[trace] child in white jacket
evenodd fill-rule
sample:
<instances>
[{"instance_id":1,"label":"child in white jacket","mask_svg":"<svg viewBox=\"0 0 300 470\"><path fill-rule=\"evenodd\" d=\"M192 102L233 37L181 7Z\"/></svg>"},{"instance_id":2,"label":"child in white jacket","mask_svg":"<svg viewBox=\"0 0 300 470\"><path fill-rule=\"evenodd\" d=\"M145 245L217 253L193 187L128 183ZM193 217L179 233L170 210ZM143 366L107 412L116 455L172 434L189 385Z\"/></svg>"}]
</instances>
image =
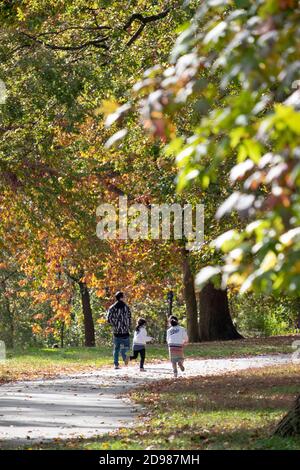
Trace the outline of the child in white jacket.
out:
<instances>
[{"instance_id":1,"label":"child in white jacket","mask_svg":"<svg viewBox=\"0 0 300 470\"><path fill-rule=\"evenodd\" d=\"M130 358L130 360L136 359L140 353L140 371L145 371L144 367L144 363L146 354L146 343L152 340L153 338L147 335L146 326L146 320L142 318L138 318L133 340L133 354Z\"/></svg>"},{"instance_id":2,"label":"child in white jacket","mask_svg":"<svg viewBox=\"0 0 300 470\"><path fill-rule=\"evenodd\" d=\"M171 362L173 367L174 377L178 377L178 372L177 363L182 372L185 370L183 363L184 361L184 356L183 349L184 345L188 342L188 336L186 331L184 327L179 326L177 317L171 316L169 319L170 328L167 331L167 341L169 348L169 353Z\"/></svg>"}]
</instances>

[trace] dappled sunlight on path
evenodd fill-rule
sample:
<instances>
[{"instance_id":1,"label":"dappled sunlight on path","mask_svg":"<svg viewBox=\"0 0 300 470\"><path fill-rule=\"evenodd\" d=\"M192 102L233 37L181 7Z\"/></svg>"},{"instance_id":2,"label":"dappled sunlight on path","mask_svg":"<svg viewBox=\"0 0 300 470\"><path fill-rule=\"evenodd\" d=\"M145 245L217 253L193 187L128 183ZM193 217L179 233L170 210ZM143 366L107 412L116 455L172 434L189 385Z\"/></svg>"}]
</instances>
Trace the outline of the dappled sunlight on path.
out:
<instances>
[{"instance_id":1,"label":"dappled sunlight on path","mask_svg":"<svg viewBox=\"0 0 300 470\"><path fill-rule=\"evenodd\" d=\"M128 426L132 425L139 409L127 400L120 398L120 394L133 387L148 383L152 381L173 378L170 362L163 362L158 364L145 364L146 372L140 372L137 363L117 370L106 368L74 375L60 377L55 379L26 381L11 383L0 386L0 443L4 446L15 446L25 442L40 442L51 439L62 439L82 436L89 437L105 433L124 425ZM185 360L186 371L182 375L186 376L213 375L253 368L289 364L291 360L291 355L270 355L227 359Z\"/></svg>"}]
</instances>

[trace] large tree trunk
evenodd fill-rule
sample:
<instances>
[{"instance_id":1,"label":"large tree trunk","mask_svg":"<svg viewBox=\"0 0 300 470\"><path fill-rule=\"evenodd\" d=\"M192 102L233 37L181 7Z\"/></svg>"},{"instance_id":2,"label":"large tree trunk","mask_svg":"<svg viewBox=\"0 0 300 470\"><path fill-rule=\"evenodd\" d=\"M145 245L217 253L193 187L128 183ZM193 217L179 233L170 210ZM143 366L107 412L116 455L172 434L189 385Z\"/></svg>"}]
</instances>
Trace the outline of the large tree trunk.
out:
<instances>
[{"instance_id":1,"label":"large tree trunk","mask_svg":"<svg viewBox=\"0 0 300 470\"><path fill-rule=\"evenodd\" d=\"M78 282L80 289L82 303L82 307L84 319L85 341L85 346L90 347L95 347L95 336L94 323L93 319L91 306L90 301L90 296L89 291L85 282L80 281Z\"/></svg>"},{"instance_id":2,"label":"large tree trunk","mask_svg":"<svg viewBox=\"0 0 300 470\"><path fill-rule=\"evenodd\" d=\"M188 251L183 248L182 251L182 257L183 279L184 297L186 306L187 316L187 331L190 342L197 342L200 340L199 336L197 304L194 285L194 277L192 273L190 268L188 255Z\"/></svg>"},{"instance_id":3,"label":"large tree trunk","mask_svg":"<svg viewBox=\"0 0 300 470\"><path fill-rule=\"evenodd\" d=\"M201 341L232 340L243 338L237 331L231 319L227 294L227 290L216 289L212 283L208 283L200 292L200 333Z\"/></svg>"},{"instance_id":4,"label":"large tree trunk","mask_svg":"<svg viewBox=\"0 0 300 470\"><path fill-rule=\"evenodd\" d=\"M299 395L290 411L283 418L279 423L276 428L274 434L275 435L283 437L298 435L300 435L300 395Z\"/></svg>"}]
</instances>

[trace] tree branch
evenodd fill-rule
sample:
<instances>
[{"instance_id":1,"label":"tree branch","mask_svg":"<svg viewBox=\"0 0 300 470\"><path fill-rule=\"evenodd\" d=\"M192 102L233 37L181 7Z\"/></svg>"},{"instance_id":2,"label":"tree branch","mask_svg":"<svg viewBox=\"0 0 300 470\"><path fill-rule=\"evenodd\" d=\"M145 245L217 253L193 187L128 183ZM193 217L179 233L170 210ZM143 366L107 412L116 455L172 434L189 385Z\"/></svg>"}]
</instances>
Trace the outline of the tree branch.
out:
<instances>
[{"instance_id":1,"label":"tree branch","mask_svg":"<svg viewBox=\"0 0 300 470\"><path fill-rule=\"evenodd\" d=\"M145 27L145 24L141 24L141 25L136 32L130 39L126 44L126 46L130 47L132 43L133 44L136 41L143 31Z\"/></svg>"},{"instance_id":2,"label":"tree branch","mask_svg":"<svg viewBox=\"0 0 300 470\"><path fill-rule=\"evenodd\" d=\"M11 51L11 56L23 49L30 49L33 44L38 44L55 51L76 52L84 51L89 48L93 48L102 49L106 51L110 49L107 43L110 37L107 32L105 36L99 33L114 29L113 27L106 25L100 25L97 20L97 13L98 9L88 8L86 9L91 12L94 20L92 24L84 25L66 25L60 29L59 28L55 31L50 31L40 32L35 35L25 31L18 31L18 34L26 38L26 42L17 46L16 48ZM153 15L145 16L141 13L136 13L132 14L121 29L129 33L128 30L134 22L138 22L139 26L137 30L129 39L126 44L126 47L130 47L141 35L147 24L158 21L168 15L175 6L174 4L161 12ZM74 44L60 45L47 40L47 38L56 38L68 31L80 31L95 36L90 39L82 41L78 44ZM81 55L73 60L75 61L80 60ZM106 62L100 65L105 65L108 63Z\"/></svg>"},{"instance_id":3,"label":"tree branch","mask_svg":"<svg viewBox=\"0 0 300 470\"><path fill-rule=\"evenodd\" d=\"M89 47L89 46L93 46L98 48L102 48L108 50L108 46L104 42L109 38L106 36L97 37L96 39L88 41L84 43L77 45L62 46L46 42L40 39L36 36L33 36L28 33L24 32L21 32L22 35L31 40L42 45L47 48L52 49L50 50L71 51L77 51L85 49Z\"/></svg>"},{"instance_id":4,"label":"tree branch","mask_svg":"<svg viewBox=\"0 0 300 470\"><path fill-rule=\"evenodd\" d=\"M93 27L91 26L82 27L78 26L71 26L55 31L49 31L43 32L34 37L39 38L45 36L56 36L65 32L70 31L80 31L93 32L103 30L109 30L112 28L108 26L99 26L101 25Z\"/></svg>"},{"instance_id":5,"label":"tree branch","mask_svg":"<svg viewBox=\"0 0 300 470\"><path fill-rule=\"evenodd\" d=\"M148 23L156 21L163 18L168 15L168 14L171 10L171 8L168 8L161 13L154 15L144 17L141 13L134 13L128 20L124 26L123 30L127 30L130 27L133 22L137 20L141 22L141 23L145 25Z\"/></svg>"},{"instance_id":6,"label":"tree branch","mask_svg":"<svg viewBox=\"0 0 300 470\"><path fill-rule=\"evenodd\" d=\"M157 21L167 16L171 10L171 8L167 8L167 9L160 13L155 15L147 16L143 16L142 14L138 13L134 13L128 20L125 24L123 28L125 32L131 26L134 21L139 21L141 24L137 31L134 34L129 40L126 44L128 47L132 45L138 38L142 33L146 25L149 23Z\"/></svg>"}]
</instances>

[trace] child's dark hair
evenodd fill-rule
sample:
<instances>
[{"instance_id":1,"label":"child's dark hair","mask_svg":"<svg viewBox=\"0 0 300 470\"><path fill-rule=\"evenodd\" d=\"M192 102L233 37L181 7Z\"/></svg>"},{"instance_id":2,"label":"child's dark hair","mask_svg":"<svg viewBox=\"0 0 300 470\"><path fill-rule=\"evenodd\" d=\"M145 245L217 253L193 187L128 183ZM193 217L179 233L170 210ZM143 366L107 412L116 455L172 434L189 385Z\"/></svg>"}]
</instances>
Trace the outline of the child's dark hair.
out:
<instances>
[{"instance_id":1,"label":"child's dark hair","mask_svg":"<svg viewBox=\"0 0 300 470\"><path fill-rule=\"evenodd\" d=\"M178 319L177 317L172 315L172 316L169 317L169 321L172 327L173 326L177 326L178 324Z\"/></svg>"},{"instance_id":2,"label":"child's dark hair","mask_svg":"<svg viewBox=\"0 0 300 470\"><path fill-rule=\"evenodd\" d=\"M136 332L140 332L139 331L141 327L146 325L146 320L143 318L139 318L137 321L136 328Z\"/></svg>"},{"instance_id":3,"label":"child's dark hair","mask_svg":"<svg viewBox=\"0 0 300 470\"><path fill-rule=\"evenodd\" d=\"M116 300L119 301L124 298L124 293L120 291L118 291L115 295Z\"/></svg>"}]
</instances>

